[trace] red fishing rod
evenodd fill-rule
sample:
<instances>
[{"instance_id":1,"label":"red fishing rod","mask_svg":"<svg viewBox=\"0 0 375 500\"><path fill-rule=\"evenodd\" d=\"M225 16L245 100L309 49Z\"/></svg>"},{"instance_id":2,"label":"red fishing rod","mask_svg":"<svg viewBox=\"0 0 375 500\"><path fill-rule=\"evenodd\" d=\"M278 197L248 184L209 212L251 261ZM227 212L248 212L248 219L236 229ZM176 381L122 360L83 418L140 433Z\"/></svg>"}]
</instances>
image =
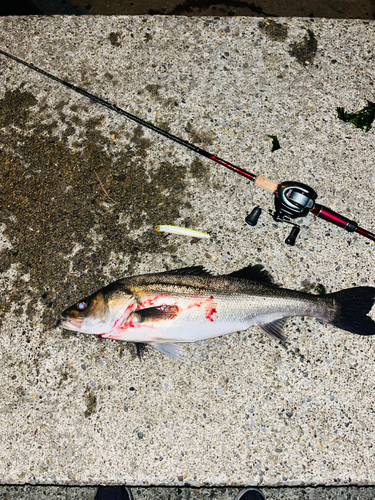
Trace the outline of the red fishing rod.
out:
<instances>
[{"instance_id":1,"label":"red fishing rod","mask_svg":"<svg viewBox=\"0 0 375 500\"><path fill-rule=\"evenodd\" d=\"M198 154L211 160L252 181L257 186L275 195L275 210L269 212L276 222L292 223L293 227L285 242L293 247L301 227L291 221L297 218L305 217L311 212L316 216L344 229L349 232L355 232L375 242L375 234L359 227L357 223L352 221L328 208L315 203L318 194L310 187L304 184L292 181L284 182L279 184L260 175L253 174L198 147L142 119L107 101L48 72L5 51L0 49L0 54L17 62L55 81L97 103L179 144L193 151ZM260 207L255 207L245 220L250 225L255 226L262 211Z\"/></svg>"}]
</instances>

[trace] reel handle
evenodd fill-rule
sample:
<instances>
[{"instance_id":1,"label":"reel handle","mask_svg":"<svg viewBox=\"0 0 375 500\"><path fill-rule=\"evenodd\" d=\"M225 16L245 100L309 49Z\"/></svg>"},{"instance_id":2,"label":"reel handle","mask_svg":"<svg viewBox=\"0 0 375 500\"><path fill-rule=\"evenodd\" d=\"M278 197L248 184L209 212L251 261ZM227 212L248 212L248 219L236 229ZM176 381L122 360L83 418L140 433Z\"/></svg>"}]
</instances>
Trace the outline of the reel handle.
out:
<instances>
[{"instance_id":1,"label":"reel handle","mask_svg":"<svg viewBox=\"0 0 375 500\"><path fill-rule=\"evenodd\" d=\"M262 211L260 207L258 206L256 206L246 218L245 221L246 223L252 226L256 226L257 223Z\"/></svg>"},{"instance_id":2,"label":"reel handle","mask_svg":"<svg viewBox=\"0 0 375 500\"><path fill-rule=\"evenodd\" d=\"M286 238L285 243L291 246L294 246L295 244L296 239L300 231L300 227L296 225L292 228L292 229L288 237Z\"/></svg>"}]
</instances>

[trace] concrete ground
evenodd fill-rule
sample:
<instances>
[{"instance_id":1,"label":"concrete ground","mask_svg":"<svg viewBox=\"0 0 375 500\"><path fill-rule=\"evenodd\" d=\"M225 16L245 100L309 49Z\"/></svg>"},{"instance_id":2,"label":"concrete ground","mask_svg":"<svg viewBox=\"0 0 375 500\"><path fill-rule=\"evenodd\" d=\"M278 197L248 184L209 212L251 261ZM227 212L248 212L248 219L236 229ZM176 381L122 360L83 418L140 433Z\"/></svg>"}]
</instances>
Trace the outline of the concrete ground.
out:
<instances>
[{"instance_id":1,"label":"concrete ground","mask_svg":"<svg viewBox=\"0 0 375 500\"><path fill-rule=\"evenodd\" d=\"M228 487L223 494L233 497L235 488L251 484L269 487L268 498L324 498L370 498L375 480L373 412L374 339L359 337L307 318L295 318L287 323L285 348L256 329L187 346L188 360L183 364L150 350L141 364L132 345L62 331L56 324L62 309L106 284L124 276L200 264L215 274L226 274L252 263L262 263L284 287L314 292L322 284L328 292L361 285L374 285L373 243L309 216L302 221L302 232L293 249L283 243L289 229L264 215L255 229L243 223L254 204L271 207L271 197L255 189L247 181L139 127L50 80L1 56L0 108L1 156L1 316L0 483L89 486L108 484L174 486L170 497L214 497L212 490L188 490L181 487ZM366 132L338 119L336 107L357 112L373 99L373 22L297 19L134 17L30 17L1 19L1 48L94 93L234 163L278 181L299 180L317 189L320 202L373 230L374 130ZM158 223L179 224L212 233L212 240L194 243L176 236L161 236L152 229ZM24 486L3 488L2 495L44 495L43 491ZM94 490L62 490L61 499L70 494L92 496ZM278 136L281 148L273 153L270 135ZM150 496L150 489L140 489L139 496ZM341 487L316 490L318 485Z\"/></svg>"}]
</instances>

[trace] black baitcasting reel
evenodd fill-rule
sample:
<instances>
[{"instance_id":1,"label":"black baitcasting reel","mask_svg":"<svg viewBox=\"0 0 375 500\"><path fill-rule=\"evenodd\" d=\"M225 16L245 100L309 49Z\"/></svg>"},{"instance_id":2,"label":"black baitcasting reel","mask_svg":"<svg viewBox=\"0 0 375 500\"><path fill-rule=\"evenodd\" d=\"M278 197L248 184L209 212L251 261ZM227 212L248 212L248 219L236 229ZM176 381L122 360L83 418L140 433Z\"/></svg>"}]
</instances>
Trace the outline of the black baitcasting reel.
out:
<instances>
[{"instance_id":1,"label":"black baitcasting reel","mask_svg":"<svg viewBox=\"0 0 375 500\"><path fill-rule=\"evenodd\" d=\"M304 184L297 182L289 181L278 185L274 194L275 198L275 211L269 210L268 212L276 222L285 222L293 225L291 232L284 242L289 245L294 246L297 237L300 231L300 226L290 221L293 219L304 217L314 208L317 194L312 188ZM252 211L245 219L248 224L252 226L256 225L262 210L258 205Z\"/></svg>"},{"instance_id":2,"label":"black baitcasting reel","mask_svg":"<svg viewBox=\"0 0 375 500\"><path fill-rule=\"evenodd\" d=\"M260 176L255 180L255 184L274 194L275 198L275 211L269 210L268 212L276 222L286 222L294 226L285 241L289 245L294 246L297 237L300 231L300 226L290 220L307 216L309 212L316 216L344 229L349 232L355 232L375 242L375 235L372 233L359 227L357 223L341 215L326 207L315 203L318 194L310 187L304 184L298 182L290 181L277 185L271 181ZM262 210L258 205L252 211L245 219L248 224L252 226L256 225Z\"/></svg>"}]
</instances>

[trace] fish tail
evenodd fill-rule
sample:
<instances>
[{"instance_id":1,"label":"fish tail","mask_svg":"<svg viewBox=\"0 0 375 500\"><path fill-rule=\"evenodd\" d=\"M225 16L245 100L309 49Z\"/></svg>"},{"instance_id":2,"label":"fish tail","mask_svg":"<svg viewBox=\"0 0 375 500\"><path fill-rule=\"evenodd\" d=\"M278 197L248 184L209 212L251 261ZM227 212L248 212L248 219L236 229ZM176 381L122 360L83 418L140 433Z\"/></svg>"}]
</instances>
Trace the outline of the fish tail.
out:
<instances>
[{"instance_id":1,"label":"fish tail","mask_svg":"<svg viewBox=\"0 0 375 500\"><path fill-rule=\"evenodd\" d=\"M375 287L358 287L347 289L327 295L325 297L334 299L339 305L336 316L330 323L339 328L358 335L375 335L375 322L367 315L373 307L375 300Z\"/></svg>"}]
</instances>

